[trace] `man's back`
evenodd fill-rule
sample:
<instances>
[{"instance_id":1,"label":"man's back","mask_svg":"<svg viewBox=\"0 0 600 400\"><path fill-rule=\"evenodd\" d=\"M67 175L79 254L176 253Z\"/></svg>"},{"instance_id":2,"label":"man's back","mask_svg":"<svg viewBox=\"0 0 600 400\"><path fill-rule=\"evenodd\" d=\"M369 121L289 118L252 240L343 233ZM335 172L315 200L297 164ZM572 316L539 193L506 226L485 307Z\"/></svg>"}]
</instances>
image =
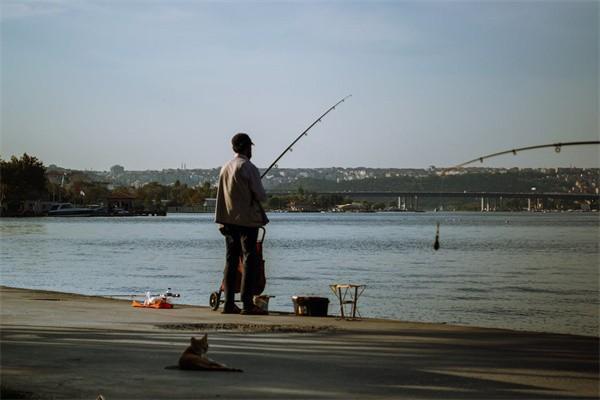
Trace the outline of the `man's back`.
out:
<instances>
[{"instance_id":1,"label":"man's back","mask_svg":"<svg viewBox=\"0 0 600 400\"><path fill-rule=\"evenodd\" d=\"M262 185L258 169L252 164L248 158L238 153L235 157L222 167L219 178L215 219L215 223L226 224L230 224L249 227L256 227L265 225L268 221L260 205L260 201L266 200L266 194Z\"/></svg>"}]
</instances>

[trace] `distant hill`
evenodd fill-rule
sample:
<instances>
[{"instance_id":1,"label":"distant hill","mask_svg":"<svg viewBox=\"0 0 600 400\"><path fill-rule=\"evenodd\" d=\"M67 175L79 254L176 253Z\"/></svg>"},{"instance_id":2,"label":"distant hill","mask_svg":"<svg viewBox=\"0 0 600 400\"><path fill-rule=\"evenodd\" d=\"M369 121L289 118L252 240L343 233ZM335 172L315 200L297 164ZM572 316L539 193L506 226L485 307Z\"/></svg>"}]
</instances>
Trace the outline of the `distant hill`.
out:
<instances>
[{"instance_id":1,"label":"distant hill","mask_svg":"<svg viewBox=\"0 0 600 400\"><path fill-rule=\"evenodd\" d=\"M375 177L356 180L333 180L309 178L300 178L292 182L282 184L272 187L270 191L295 191L301 188L308 191L319 192L347 191L483 191L529 192L534 187L541 192L575 192L594 193L599 184L598 170L588 170L588 172L575 174L566 172L558 173L549 173L538 170L518 171L508 171L504 170L500 172L480 172L446 176L431 174L424 176L399 176L379 178Z\"/></svg>"},{"instance_id":2,"label":"distant hill","mask_svg":"<svg viewBox=\"0 0 600 400\"><path fill-rule=\"evenodd\" d=\"M409 169L356 167L352 168L331 167L327 168L286 168L274 169L262 180L267 191L294 191L300 188L315 192L348 191L499 191L525 192L530 191L533 186L539 191L552 192L574 192L595 193L600 184L600 169L562 168L554 169L484 168L480 167L463 169L446 176L442 176L442 169L432 167L428 169ZM84 175L91 181L114 185L141 187L149 183L154 182L169 186L178 181L192 187L201 186L208 183L213 186L217 184L219 168L203 169L173 169L134 171L122 169L110 171L74 171L51 165L47 171L58 176L77 173Z\"/></svg>"}]
</instances>

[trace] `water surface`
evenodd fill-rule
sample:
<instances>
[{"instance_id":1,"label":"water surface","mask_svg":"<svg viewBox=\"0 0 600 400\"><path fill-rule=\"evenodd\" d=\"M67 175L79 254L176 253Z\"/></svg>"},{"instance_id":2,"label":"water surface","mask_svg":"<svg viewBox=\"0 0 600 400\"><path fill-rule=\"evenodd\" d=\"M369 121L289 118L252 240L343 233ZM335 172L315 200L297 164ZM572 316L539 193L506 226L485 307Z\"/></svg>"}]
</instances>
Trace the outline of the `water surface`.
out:
<instances>
[{"instance_id":1,"label":"water surface","mask_svg":"<svg viewBox=\"0 0 600 400\"><path fill-rule=\"evenodd\" d=\"M367 288L359 302L359 310L363 316L553 332L598 335L598 315L599 215L587 213L541 214L516 213L397 213L349 214L271 214L265 242L267 285L265 293L276 296L270 303L270 309L292 311L291 295L313 295L331 298L330 313L338 313L329 283L366 283ZM102 295L157 292L169 287L182 294L181 302L207 306L210 293L219 289L223 271L224 243L210 214L174 214L164 217L1 219L0 285ZM440 251L432 250L436 222L440 222Z\"/></svg>"}]
</instances>

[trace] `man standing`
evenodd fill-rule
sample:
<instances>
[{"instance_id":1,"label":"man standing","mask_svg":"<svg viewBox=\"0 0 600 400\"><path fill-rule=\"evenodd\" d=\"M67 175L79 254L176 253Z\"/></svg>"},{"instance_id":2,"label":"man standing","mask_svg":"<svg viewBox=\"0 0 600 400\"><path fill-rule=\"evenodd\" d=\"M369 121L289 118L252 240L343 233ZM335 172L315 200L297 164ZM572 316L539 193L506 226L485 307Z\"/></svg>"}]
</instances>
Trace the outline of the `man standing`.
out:
<instances>
[{"instance_id":1,"label":"man standing","mask_svg":"<svg viewBox=\"0 0 600 400\"><path fill-rule=\"evenodd\" d=\"M252 155L252 141L246 133L239 133L234 135L231 142L235 157L222 167L220 172L215 217L215 222L219 224L221 233L225 236L226 246L226 262L224 277L225 305L222 312L226 314L232 314L265 315L265 311L254 305L253 300L254 288L259 268L259 259L256 246L258 228L269 223L260 202L266 200L266 194L261 182L260 174L256 166L250 162ZM241 286L241 297L243 304L243 311L236 306L234 302L236 276L240 255L243 257L243 270Z\"/></svg>"}]
</instances>

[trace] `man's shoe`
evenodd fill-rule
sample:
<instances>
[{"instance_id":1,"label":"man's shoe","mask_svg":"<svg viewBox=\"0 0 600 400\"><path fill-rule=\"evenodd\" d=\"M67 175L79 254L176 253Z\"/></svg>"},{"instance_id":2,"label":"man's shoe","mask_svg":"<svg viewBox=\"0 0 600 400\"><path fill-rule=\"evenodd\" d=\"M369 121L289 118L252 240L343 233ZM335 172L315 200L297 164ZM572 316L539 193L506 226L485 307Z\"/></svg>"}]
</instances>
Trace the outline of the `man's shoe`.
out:
<instances>
[{"instance_id":1,"label":"man's shoe","mask_svg":"<svg viewBox=\"0 0 600 400\"><path fill-rule=\"evenodd\" d=\"M252 306L251 308L247 309L243 309L240 314L245 315L268 315L268 312L256 306Z\"/></svg>"},{"instance_id":2,"label":"man's shoe","mask_svg":"<svg viewBox=\"0 0 600 400\"><path fill-rule=\"evenodd\" d=\"M221 313L224 314L239 314L241 313L241 309L236 305L234 304L230 306L226 305L226 307L225 305Z\"/></svg>"}]
</instances>

